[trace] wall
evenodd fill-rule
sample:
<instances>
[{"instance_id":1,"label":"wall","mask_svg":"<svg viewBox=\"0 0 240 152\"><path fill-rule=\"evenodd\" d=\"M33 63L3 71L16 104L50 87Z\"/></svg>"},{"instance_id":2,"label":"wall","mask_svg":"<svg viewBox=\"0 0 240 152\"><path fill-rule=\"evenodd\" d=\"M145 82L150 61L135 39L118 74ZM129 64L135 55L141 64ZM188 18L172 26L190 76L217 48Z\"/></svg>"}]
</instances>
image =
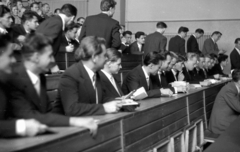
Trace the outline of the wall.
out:
<instances>
[{"instance_id":1,"label":"wall","mask_svg":"<svg viewBox=\"0 0 240 152\"><path fill-rule=\"evenodd\" d=\"M236 19L236 15L228 19L225 18L229 15L221 16L216 15L219 14L229 14L230 10L231 10L231 14L240 14L240 9L231 9L229 7L235 8L236 4L236 0L227 1L227 0L220 0L222 2L218 5L216 0L212 0L216 2L215 6L215 10L221 10L221 12L214 15L208 14L210 16L203 16L206 20L199 19L200 14L196 18L194 13L189 14L191 19L192 20L184 20L184 17L179 17L183 14L177 14L173 11L169 12L168 13L172 14L167 16L171 17L175 16L176 20L172 19L167 20L165 15L167 10L169 8L165 8L165 10L163 13L160 9L157 13L156 9L146 9L151 8L152 4L148 3L151 1L141 0L132 0L130 1L126 1L126 27L134 33L137 31L143 31L148 33L154 32L157 21L164 21L168 26L168 27L165 33L170 34L177 33L178 28L181 26L185 26L189 28L189 33L194 33L195 29L200 28L204 29L205 33L211 33L217 30L222 32L223 34L222 38L218 41L218 45L220 49L228 50L226 54L230 54L234 47L234 40L239 37L240 29L239 27L240 23L240 19ZM171 6L169 5L179 0L151 0L155 6ZM212 9L212 5L204 5L209 3L210 1L206 2L206 0L193 0L198 2L198 4L204 3L203 4L206 8L203 9L204 11ZM182 11L192 8L185 3L189 0L181 0L182 4L181 9L182 7ZM230 71L230 64L225 69L226 73ZM138 10L141 10L140 7L145 6L142 12ZM216 13L213 10L209 12ZM165 20L161 20L161 18L165 18ZM224 1L227 7L224 6ZM134 15L137 17L133 18L133 16ZM137 3L132 3L135 1ZM177 19L178 17L181 19ZM211 17L214 16L214 18Z\"/></svg>"}]
</instances>

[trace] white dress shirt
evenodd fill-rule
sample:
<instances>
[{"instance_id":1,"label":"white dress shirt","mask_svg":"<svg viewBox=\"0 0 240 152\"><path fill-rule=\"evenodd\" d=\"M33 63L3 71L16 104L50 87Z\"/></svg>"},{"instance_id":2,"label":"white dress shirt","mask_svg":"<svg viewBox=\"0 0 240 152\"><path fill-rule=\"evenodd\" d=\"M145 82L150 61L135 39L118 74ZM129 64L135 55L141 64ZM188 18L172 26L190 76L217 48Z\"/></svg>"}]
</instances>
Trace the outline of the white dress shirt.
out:
<instances>
[{"instance_id":1,"label":"white dress shirt","mask_svg":"<svg viewBox=\"0 0 240 152\"><path fill-rule=\"evenodd\" d=\"M40 96L40 89L41 91L40 86L40 81L39 76L38 76L31 71L27 69L27 72L34 87L38 95Z\"/></svg>"},{"instance_id":2,"label":"white dress shirt","mask_svg":"<svg viewBox=\"0 0 240 152\"><path fill-rule=\"evenodd\" d=\"M149 76L144 67L143 65L142 67L143 71L145 76L148 87L149 88L150 87L149 80Z\"/></svg>"},{"instance_id":3,"label":"white dress shirt","mask_svg":"<svg viewBox=\"0 0 240 152\"><path fill-rule=\"evenodd\" d=\"M62 13L58 14L62 20L63 25L62 29L64 32L65 28L65 19L63 18L65 18L64 14L60 14Z\"/></svg>"}]
</instances>

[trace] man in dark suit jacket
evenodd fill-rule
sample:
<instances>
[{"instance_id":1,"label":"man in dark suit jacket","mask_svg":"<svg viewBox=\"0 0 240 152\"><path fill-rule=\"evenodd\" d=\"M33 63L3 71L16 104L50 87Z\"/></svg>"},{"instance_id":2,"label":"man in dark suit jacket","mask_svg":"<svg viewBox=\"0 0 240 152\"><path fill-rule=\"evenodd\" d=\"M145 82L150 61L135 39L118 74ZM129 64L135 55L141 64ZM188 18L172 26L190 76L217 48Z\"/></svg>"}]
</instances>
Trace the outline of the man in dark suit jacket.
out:
<instances>
[{"instance_id":1,"label":"man in dark suit jacket","mask_svg":"<svg viewBox=\"0 0 240 152\"><path fill-rule=\"evenodd\" d=\"M135 36L136 41L129 46L129 52L132 54L138 55L142 55L144 54L143 49L145 41L145 33L140 31L136 33Z\"/></svg>"},{"instance_id":2,"label":"man in dark suit jacket","mask_svg":"<svg viewBox=\"0 0 240 152\"><path fill-rule=\"evenodd\" d=\"M228 75L223 72L224 68L227 66L228 60L228 55L223 54L219 54L218 61L217 65L216 63L214 67L213 75L218 74L219 74L225 77L228 77Z\"/></svg>"},{"instance_id":3,"label":"man in dark suit jacket","mask_svg":"<svg viewBox=\"0 0 240 152\"><path fill-rule=\"evenodd\" d=\"M233 71L232 75L233 81L224 86L218 94L216 98L214 103L213 108L211 115L209 124L209 128L212 132L216 134L220 134L224 132L233 121L239 117L240 113L240 105L239 103L240 99L239 95L240 85L240 79L239 74L240 76L240 70L238 69L237 69Z\"/></svg>"},{"instance_id":4,"label":"man in dark suit jacket","mask_svg":"<svg viewBox=\"0 0 240 152\"><path fill-rule=\"evenodd\" d=\"M66 4L62 6L60 14L49 18L43 21L38 27L36 31L37 33L41 33L48 37L53 41L52 46L54 51L54 55L55 57L58 52L62 41L62 35L66 25L71 21L73 20L77 13L77 8L74 6L70 4Z\"/></svg>"},{"instance_id":5,"label":"man in dark suit jacket","mask_svg":"<svg viewBox=\"0 0 240 152\"><path fill-rule=\"evenodd\" d=\"M163 22L158 22L156 26L157 30L157 31L151 34L147 35L143 49L144 53L145 56L148 52L150 52L155 51L160 53L164 53L166 51L167 39L164 35L163 37L163 35L167 27L167 25Z\"/></svg>"},{"instance_id":6,"label":"man in dark suit jacket","mask_svg":"<svg viewBox=\"0 0 240 152\"><path fill-rule=\"evenodd\" d=\"M199 46L197 40L198 39L202 37L204 33L205 32L201 29L196 29L195 34L191 35L188 40L187 43L187 52L201 53L200 49L199 51Z\"/></svg>"},{"instance_id":7,"label":"man in dark suit jacket","mask_svg":"<svg viewBox=\"0 0 240 152\"><path fill-rule=\"evenodd\" d=\"M148 98L155 98L159 97L163 95L167 95L171 96L173 94L171 90L169 89L161 89L158 87L154 86L151 78L150 75L156 75L161 65L161 61L165 60L166 59L157 52L149 52L144 58L143 64L145 65L141 66L140 65L128 73L123 83L122 87L122 91L126 94L130 93L131 91L136 90L142 87L145 89L148 95Z\"/></svg>"},{"instance_id":8,"label":"man in dark suit jacket","mask_svg":"<svg viewBox=\"0 0 240 152\"><path fill-rule=\"evenodd\" d=\"M235 41L235 47L233 51L231 52L230 57L231 65L231 69L240 69L240 38L237 38Z\"/></svg>"},{"instance_id":9,"label":"man in dark suit jacket","mask_svg":"<svg viewBox=\"0 0 240 152\"><path fill-rule=\"evenodd\" d=\"M221 32L217 31L213 32L213 33L210 38L209 38L204 41L202 53L205 55L211 55L209 54L213 53L217 55L219 53L219 49L217 43L217 41L221 38L222 34Z\"/></svg>"},{"instance_id":10,"label":"man in dark suit jacket","mask_svg":"<svg viewBox=\"0 0 240 152\"><path fill-rule=\"evenodd\" d=\"M123 34L122 41L121 45L119 49L122 54L129 54L130 53L129 50L129 45L131 44L132 32L130 31L124 31Z\"/></svg>"},{"instance_id":11,"label":"man in dark suit jacket","mask_svg":"<svg viewBox=\"0 0 240 152\"><path fill-rule=\"evenodd\" d=\"M96 36L104 38L106 41L106 47L109 48L114 48L118 50L120 48L121 42L119 30L120 28L119 22L113 19L112 18L115 12L115 8L116 2L113 0L102 0L101 3L101 9L102 13L98 14L99 15L88 16L85 21L83 25L79 39L79 41L80 43L82 39L87 36Z\"/></svg>"},{"instance_id":12,"label":"man in dark suit jacket","mask_svg":"<svg viewBox=\"0 0 240 152\"><path fill-rule=\"evenodd\" d=\"M7 85L6 85L10 74L12 73L12 69L11 64L15 63L16 61L12 55L13 51L11 47L10 46L10 37L7 35L0 35L0 43L1 41L0 50L0 65L1 63L0 70L0 125L0 137L4 137L25 136L33 136L37 134L37 133L44 132L44 131L47 127L45 125L41 124L35 120L29 120L19 119L15 120L15 119L10 120L9 117L11 117L11 115L8 110L10 109L8 102L7 93L9 93L9 90L7 89Z\"/></svg>"},{"instance_id":13,"label":"man in dark suit jacket","mask_svg":"<svg viewBox=\"0 0 240 152\"><path fill-rule=\"evenodd\" d=\"M96 72L103 68L106 60L105 53L106 55L105 39L92 36L88 36L83 39L79 48L75 52L75 58L77 62L67 69L60 80L59 86L59 90L62 104L64 109L65 115L73 116L90 115L97 115L116 112L122 107L115 101L104 103L103 98L102 85L101 87L99 74Z\"/></svg>"},{"instance_id":14,"label":"man in dark suit jacket","mask_svg":"<svg viewBox=\"0 0 240 152\"><path fill-rule=\"evenodd\" d=\"M76 23L73 22L71 23L70 24L66 26L64 34L62 36L62 40L59 50L59 52L72 52L76 50L79 46L79 44L76 39L76 37L77 31L79 27Z\"/></svg>"},{"instance_id":15,"label":"man in dark suit jacket","mask_svg":"<svg viewBox=\"0 0 240 152\"><path fill-rule=\"evenodd\" d=\"M169 49L167 50L172 51L179 54L184 55L186 54L185 49L185 41L184 37L185 39L187 35L187 32L190 30L186 27L180 27L178 31L178 35L177 35L174 37L170 39L169 44Z\"/></svg>"},{"instance_id":16,"label":"man in dark suit jacket","mask_svg":"<svg viewBox=\"0 0 240 152\"><path fill-rule=\"evenodd\" d=\"M43 73L49 70L52 62L54 62L53 52L50 39L41 34L33 34L26 37L26 40L23 45L22 54L24 58L23 64L19 64L13 67L13 72L9 78L10 79L8 84L10 89L10 97L9 101L12 108L10 112L11 112L14 117L19 118L33 118L46 125L51 126L75 126L89 128L91 132L96 133L97 125L92 118L88 118L68 117L60 113L62 111L62 107L52 107L48 99L46 89L46 79Z\"/></svg>"},{"instance_id":17,"label":"man in dark suit jacket","mask_svg":"<svg viewBox=\"0 0 240 152\"><path fill-rule=\"evenodd\" d=\"M27 12L23 14L22 19L22 24L17 24L12 27L12 34L13 42L22 44L24 41L26 34L34 32L38 26L39 25L37 16L35 12L30 12L32 11L28 12Z\"/></svg>"},{"instance_id":18,"label":"man in dark suit jacket","mask_svg":"<svg viewBox=\"0 0 240 152\"><path fill-rule=\"evenodd\" d=\"M187 60L188 61L184 62L183 66L184 64L182 72L184 76L183 82L184 81L186 81L190 83L199 83L199 80L196 79L196 76L195 78L193 74L195 73L192 72L197 65L198 57L199 56L195 53L187 53Z\"/></svg>"}]
</instances>

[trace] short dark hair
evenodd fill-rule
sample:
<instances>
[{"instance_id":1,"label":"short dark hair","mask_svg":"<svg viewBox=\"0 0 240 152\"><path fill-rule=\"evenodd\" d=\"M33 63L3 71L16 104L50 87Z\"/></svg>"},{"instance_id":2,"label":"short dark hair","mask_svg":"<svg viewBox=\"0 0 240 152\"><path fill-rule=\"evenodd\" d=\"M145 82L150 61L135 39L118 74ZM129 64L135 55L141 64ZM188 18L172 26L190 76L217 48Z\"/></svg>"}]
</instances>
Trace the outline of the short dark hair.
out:
<instances>
[{"instance_id":1,"label":"short dark hair","mask_svg":"<svg viewBox=\"0 0 240 152\"><path fill-rule=\"evenodd\" d=\"M38 5L38 6L40 5L36 2L32 2L34 3L31 3L30 7L31 9L34 5Z\"/></svg>"},{"instance_id":2,"label":"short dark hair","mask_svg":"<svg viewBox=\"0 0 240 152\"><path fill-rule=\"evenodd\" d=\"M86 19L84 17L80 17L76 20L79 21L82 19Z\"/></svg>"},{"instance_id":3,"label":"short dark hair","mask_svg":"<svg viewBox=\"0 0 240 152\"><path fill-rule=\"evenodd\" d=\"M222 33L218 31L214 31L211 36L216 35L221 35L222 37Z\"/></svg>"},{"instance_id":4,"label":"short dark hair","mask_svg":"<svg viewBox=\"0 0 240 152\"><path fill-rule=\"evenodd\" d=\"M178 33L184 32L188 32L190 30L186 27L181 26L178 30Z\"/></svg>"},{"instance_id":5,"label":"short dark hair","mask_svg":"<svg viewBox=\"0 0 240 152\"><path fill-rule=\"evenodd\" d=\"M132 32L130 31L124 31L122 35L125 36L128 34L128 35L132 35Z\"/></svg>"},{"instance_id":6,"label":"short dark hair","mask_svg":"<svg viewBox=\"0 0 240 152\"><path fill-rule=\"evenodd\" d=\"M145 33L140 31L138 31L135 35L135 39L139 38L143 35L145 35Z\"/></svg>"},{"instance_id":7,"label":"short dark hair","mask_svg":"<svg viewBox=\"0 0 240 152\"><path fill-rule=\"evenodd\" d=\"M60 11L60 8L56 8L54 11L54 13L57 13L57 11Z\"/></svg>"},{"instance_id":8,"label":"short dark hair","mask_svg":"<svg viewBox=\"0 0 240 152\"><path fill-rule=\"evenodd\" d=\"M110 8L115 8L115 7L117 3L115 0L102 0L100 6L101 11L109 11Z\"/></svg>"},{"instance_id":9,"label":"short dark hair","mask_svg":"<svg viewBox=\"0 0 240 152\"><path fill-rule=\"evenodd\" d=\"M106 45L106 42L104 38L102 38L94 36L89 36L85 37L81 42L80 45L76 51L75 52L75 59L78 63L81 60L86 61L90 59L94 55L98 55L102 53L103 52L102 47L102 45Z\"/></svg>"},{"instance_id":10,"label":"short dark hair","mask_svg":"<svg viewBox=\"0 0 240 152\"><path fill-rule=\"evenodd\" d=\"M199 58L205 58L204 54L202 53L198 53Z\"/></svg>"},{"instance_id":11,"label":"short dark hair","mask_svg":"<svg viewBox=\"0 0 240 152\"><path fill-rule=\"evenodd\" d=\"M42 34L38 33L32 33L27 35L25 40L23 44L22 50L21 52L24 58L27 59L32 56L35 52L42 53L43 49L48 46L52 44L52 43L51 39L47 37Z\"/></svg>"},{"instance_id":12,"label":"short dark hair","mask_svg":"<svg viewBox=\"0 0 240 152\"><path fill-rule=\"evenodd\" d=\"M23 3L22 2L22 0L16 0L15 3L17 4L19 2Z\"/></svg>"},{"instance_id":13,"label":"short dark hair","mask_svg":"<svg viewBox=\"0 0 240 152\"><path fill-rule=\"evenodd\" d=\"M167 28L167 27L166 23L162 22L158 22L156 25L157 28Z\"/></svg>"},{"instance_id":14,"label":"short dark hair","mask_svg":"<svg viewBox=\"0 0 240 152\"><path fill-rule=\"evenodd\" d=\"M24 23L28 20L32 20L34 17L35 16L38 20L38 14L35 13L37 12L29 11L25 13L22 15L22 25Z\"/></svg>"},{"instance_id":15,"label":"short dark hair","mask_svg":"<svg viewBox=\"0 0 240 152\"><path fill-rule=\"evenodd\" d=\"M189 52L186 54L187 60L191 60L196 57L198 60L198 54L197 54L193 52Z\"/></svg>"},{"instance_id":16,"label":"short dark hair","mask_svg":"<svg viewBox=\"0 0 240 152\"><path fill-rule=\"evenodd\" d=\"M7 46L9 45L7 44L10 44L11 39L9 35L10 34L0 34L0 43L1 41L0 46L0 56L1 54L1 53L5 51Z\"/></svg>"},{"instance_id":17,"label":"short dark hair","mask_svg":"<svg viewBox=\"0 0 240 152\"><path fill-rule=\"evenodd\" d=\"M219 54L218 61L220 63L227 60L228 59L228 55L222 54L223 53Z\"/></svg>"},{"instance_id":18,"label":"short dark hair","mask_svg":"<svg viewBox=\"0 0 240 152\"><path fill-rule=\"evenodd\" d=\"M60 11L63 15L64 14L69 17L74 16L78 15L77 14L77 8L71 4L64 4L61 9Z\"/></svg>"},{"instance_id":19,"label":"short dark hair","mask_svg":"<svg viewBox=\"0 0 240 152\"><path fill-rule=\"evenodd\" d=\"M9 8L4 5L0 5L0 17L2 17L6 14L11 12Z\"/></svg>"},{"instance_id":20,"label":"short dark hair","mask_svg":"<svg viewBox=\"0 0 240 152\"><path fill-rule=\"evenodd\" d=\"M50 5L48 3L44 3L43 5L42 3L42 7L44 7L46 5Z\"/></svg>"},{"instance_id":21,"label":"short dark hair","mask_svg":"<svg viewBox=\"0 0 240 152\"><path fill-rule=\"evenodd\" d=\"M156 65L159 64L160 59L162 61L166 59L166 58L157 52L155 51L154 51L152 52L147 53L145 57L144 58L143 63L146 67L147 66L152 63L152 64Z\"/></svg>"},{"instance_id":22,"label":"short dark hair","mask_svg":"<svg viewBox=\"0 0 240 152\"><path fill-rule=\"evenodd\" d=\"M210 55L211 59L218 59L218 56L216 54L212 53Z\"/></svg>"},{"instance_id":23,"label":"short dark hair","mask_svg":"<svg viewBox=\"0 0 240 152\"><path fill-rule=\"evenodd\" d=\"M240 69L235 69L232 73L232 78L234 82L238 82L240 79Z\"/></svg>"},{"instance_id":24,"label":"short dark hair","mask_svg":"<svg viewBox=\"0 0 240 152\"><path fill-rule=\"evenodd\" d=\"M108 61L115 62L119 59L120 59L122 55L119 51L114 48L108 48L106 54L107 59L108 57Z\"/></svg>"},{"instance_id":25,"label":"short dark hair","mask_svg":"<svg viewBox=\"0 0 240 152\"><path fill-rule=\"evenodd\" d=\"M178 54L178 58L177 63L180 62L185 62L186 61L186 57L180 54Z\"/></svg>"},{"instance_id":26,"label":"short dark hair","mask_svg":"<svg viewBox=\"0 0 240 152\"><path fill-rule=\"evenodd\" d=\"M171 56L174 55L169 52L171 51L167 51L163 53L159 53L163 56L164 56L165 60L167 59L167 56L173 57Z\"/></svg>"},{"instance_id":27,"label":"short dark hair","mask_svg":"<svg viewBox=\"0 0 240 152\"><path fill-rule=\"evenodd\" d=\"M237 44L238 42L239 40L240 42L240 38L236 38L234 43Z\"/></svg>"},{"instance_id":28,"label":"short dark hair","mask_svg":"<svg viewBox=\"0 0 240 152\"><path fill-rule=\"evenodd\" d=\"M66 26L65 30L65 34L67 31L73 30L75 28L79 28L80 27L79 24L75 23L76 22L71 22L70 24Z\"/></svg>"},{"instance_id":29,"label":"short dark hair","mask_svg":"<svg viewBox=\"0 0 240 152\"><path fill-rule=\"evenodd\" d=\"M196 29L195 33L204 34L204 30L200 28Z\"/></svg>"}]
</instances>

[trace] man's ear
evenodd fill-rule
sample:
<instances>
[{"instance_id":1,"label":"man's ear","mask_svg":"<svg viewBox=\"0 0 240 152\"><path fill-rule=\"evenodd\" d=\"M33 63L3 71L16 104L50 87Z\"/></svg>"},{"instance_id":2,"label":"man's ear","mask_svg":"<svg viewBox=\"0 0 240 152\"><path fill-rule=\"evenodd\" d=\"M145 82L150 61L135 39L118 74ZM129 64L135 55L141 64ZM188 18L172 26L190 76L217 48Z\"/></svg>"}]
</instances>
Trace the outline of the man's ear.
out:
<instances>
[{"instance_id":1,"label":"man's ear","mask_svg":"<svg viewBox=\"0 0 240 152\"><path fill-rule=\"evenodd\" d=\"M39 53L35 52L30 58L29 60L32 62L37 63L39 63Z\"/></svg>"}]
</instances>

